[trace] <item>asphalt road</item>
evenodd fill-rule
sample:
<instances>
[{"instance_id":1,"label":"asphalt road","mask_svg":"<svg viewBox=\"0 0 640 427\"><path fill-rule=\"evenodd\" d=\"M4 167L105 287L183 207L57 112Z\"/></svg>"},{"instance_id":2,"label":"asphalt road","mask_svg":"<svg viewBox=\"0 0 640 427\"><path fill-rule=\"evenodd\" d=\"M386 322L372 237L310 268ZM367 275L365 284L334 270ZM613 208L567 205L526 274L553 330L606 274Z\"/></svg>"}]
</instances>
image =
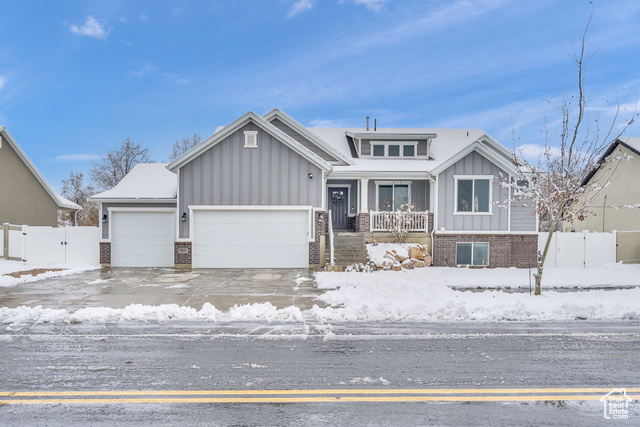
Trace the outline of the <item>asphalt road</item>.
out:
<instances>
[{"instance_id":1,"label":"asphalt road","mask_svg":"<svg viewBox=\"0 0 640 427\"><path fill-rule=\"evenodd\" d=\"M401 325L396 324L327 326L275 325L239 325L123 323L116 325L33 325L12 333L0 333L0 425L408 425L486 425L490 426L593 425L638 425L640 421L640 401L629 403L629 420L606 420L599 398L615 387L628 387L630 396L640 395L640 324L634 323L617 324L587 324Z\"/></svg>"}]
</instances>

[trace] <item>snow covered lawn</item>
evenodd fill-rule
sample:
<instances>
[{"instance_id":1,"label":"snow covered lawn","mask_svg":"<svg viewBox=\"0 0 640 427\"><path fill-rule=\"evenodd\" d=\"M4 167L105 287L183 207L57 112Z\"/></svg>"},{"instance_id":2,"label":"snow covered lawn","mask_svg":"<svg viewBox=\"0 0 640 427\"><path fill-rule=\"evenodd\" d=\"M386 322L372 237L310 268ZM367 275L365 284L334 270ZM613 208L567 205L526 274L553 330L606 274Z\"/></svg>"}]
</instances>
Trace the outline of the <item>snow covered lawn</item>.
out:
<instances>
[{"instance_id":1,"label":"snow covered lawn","mask_svg":"<svg viewBox=\"0 0 640 427\"><path fill-rule=\"evenodd\" d=\"M90 265L76 265L71 267L60 265L44 265L28 264L18 261L10 261L0 259L0 287L14 286L22 283L33 282L49 278L63 276L80 273L86 271L100 268L100 266ZM33 276L29 274L23 275L19 277L13 277L8 275L12 273L27 271L33 270L45 270L45 272Z\"/></svg>"}]
</instances>

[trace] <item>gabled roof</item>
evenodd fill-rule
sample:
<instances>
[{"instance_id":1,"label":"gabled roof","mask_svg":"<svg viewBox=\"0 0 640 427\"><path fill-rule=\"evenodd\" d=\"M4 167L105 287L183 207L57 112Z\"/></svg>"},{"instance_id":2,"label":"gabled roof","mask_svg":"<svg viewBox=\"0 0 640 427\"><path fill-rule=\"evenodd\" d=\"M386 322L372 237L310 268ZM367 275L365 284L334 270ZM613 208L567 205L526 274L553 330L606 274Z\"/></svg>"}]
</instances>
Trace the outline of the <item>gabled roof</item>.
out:
<instances>
[{"instance_id":1,"label":"gabled roof","mask_svg":"<svg viewBox=\"0 0 640 427\"><path fill-rule=\"evenodd\" d=\"M341 152L329 145L323 140L308 130L298 122L282 111L277 108L273 109L262 117L269 122L277 118L299 134L335 158L347 164L347 165L352 164L351 160Z\"/></svg>"},{"instance_id":2,"label":"gabled roof","mask_svg":"<svg viewBox=\"0 0 640 427\"><path fill-rule=\"evenodd\" d=\"M27 167L60 209L77 211L81 209L80 206L58 195L48 183L28 157L20 147L4 126L0 126L0 133L5 141L9 144L18 156ZM0 139L0 148L2 143Z\"/></svg>"},{"instance_id":3,"label":"gabled roof","mask_svg":"<svg viewBox=\"0 0 640 427\"><path fill-rule=\"evenodd\" d=\"M242 127L251 122L255 124L273 136L281 142L324 171L329 171L333 168L329 163L311 151L260 116L251 111L245 114L224 128L217 131L210 137L175 160L166 167L174 172L226 138Z\"/></svg>"},{"instance_id":4,"label":"gabled roof","mask_svg":"<svg viewBox=\"0 0 640 427\"><path fill-rule=\"evenodd\" d=\"M116 186L109 190L92 196L90 200L96 202L109 202L129 200L133 201L146 202L176 201L177 196L177 175L166 168L167 164L163 163L140 163L135 166Z\"/></svg>"},{"instance_id":5,"label":"gabled roof","mask_svg":"<svg viewBox=\"0 0 640 427\"><path fill-rule=\"evenodd\" d=\"M350 149L347 137L355 137L372 140L391 140L431 139L430 159L379 159L367 157L352 158L352 166L335 166L332 174L345 176L384 173L406 172L417 173L422 172L425 176L438 174L468 154L475 149L509 173L516 174L516 169L512 162L512 152L479 129L406 128L379 128L375 131L368 131L364 128L316 128L310 127L309 132L313 133L340 152L349 153Z\"/></svg>"},{"instance_id":6,"label":"gabled roof","mask_svg":"<svg viewBox=\"0 0 640 427\"><path fill-rule=\"evenodd\" d=\"M640 157L640 137L620 137L615 140L607 149L600 158L597 163L596 167L589 172L582 181L581 185L584 186L592 179L595 174L600 168L604 161L614 152L616 148L620 145L626 148L636 155Z\"/></svg>"}]
</instances>

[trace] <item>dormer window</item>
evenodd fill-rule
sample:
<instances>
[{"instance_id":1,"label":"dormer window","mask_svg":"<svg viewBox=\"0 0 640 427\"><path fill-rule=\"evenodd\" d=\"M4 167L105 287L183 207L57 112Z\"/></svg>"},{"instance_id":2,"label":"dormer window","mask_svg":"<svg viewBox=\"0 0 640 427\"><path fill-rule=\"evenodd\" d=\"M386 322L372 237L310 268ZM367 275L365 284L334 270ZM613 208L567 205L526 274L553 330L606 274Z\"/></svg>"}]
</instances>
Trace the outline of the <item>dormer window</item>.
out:
<instances>
[{"instance_id":1,"label":"dormer window","mask_svg":"<svg viewBox=\"0 0 640 427\"><path fill-rule=\"evenodd\" d=\"M244 135L245 139L244 146L246 148L257 148L257 136L258 132L256 131L244 131Z\"/></svg>"},{"instance_id":2,"label":"dormer window","mask_svg":"<svg viewBox=\"0 0 640 427\"><path fill-rule=\"evenodd\" d=\"M406 158L412 158L416 157L416 152L417 142L371 142L372 150L372 157Z\"/></svg>"}]
</instances>

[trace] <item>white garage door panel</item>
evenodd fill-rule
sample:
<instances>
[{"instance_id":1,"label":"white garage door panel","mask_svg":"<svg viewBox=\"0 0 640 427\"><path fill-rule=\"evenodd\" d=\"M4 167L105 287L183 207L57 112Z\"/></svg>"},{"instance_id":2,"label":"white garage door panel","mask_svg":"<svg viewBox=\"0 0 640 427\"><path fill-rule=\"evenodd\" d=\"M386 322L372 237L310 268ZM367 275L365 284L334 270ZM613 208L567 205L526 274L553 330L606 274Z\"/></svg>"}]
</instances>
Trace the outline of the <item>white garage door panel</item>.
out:
<instances>
[{"instance_id":1,"label":"white garage door panel","mask_svg":"<svg viewBox=\"0 0 640 427\"><path fill-rule=\"evenodd\" d=\"M278 211L199 211L195 212L193 263L194 268L308 268L308 240L307 233L308 211Z\"/></svg>"},{"instance_id":2,"label":"white garage door panel","mask_svg":"<svg viewBox=\"0 0 640 427\"><path fill-rule=\"evenodd\" d=\"M174 214L170 212L113 212L111 236L112 244L111 264L116 267L169 267L174 265Z\"/></svg>"}]
</instances>

